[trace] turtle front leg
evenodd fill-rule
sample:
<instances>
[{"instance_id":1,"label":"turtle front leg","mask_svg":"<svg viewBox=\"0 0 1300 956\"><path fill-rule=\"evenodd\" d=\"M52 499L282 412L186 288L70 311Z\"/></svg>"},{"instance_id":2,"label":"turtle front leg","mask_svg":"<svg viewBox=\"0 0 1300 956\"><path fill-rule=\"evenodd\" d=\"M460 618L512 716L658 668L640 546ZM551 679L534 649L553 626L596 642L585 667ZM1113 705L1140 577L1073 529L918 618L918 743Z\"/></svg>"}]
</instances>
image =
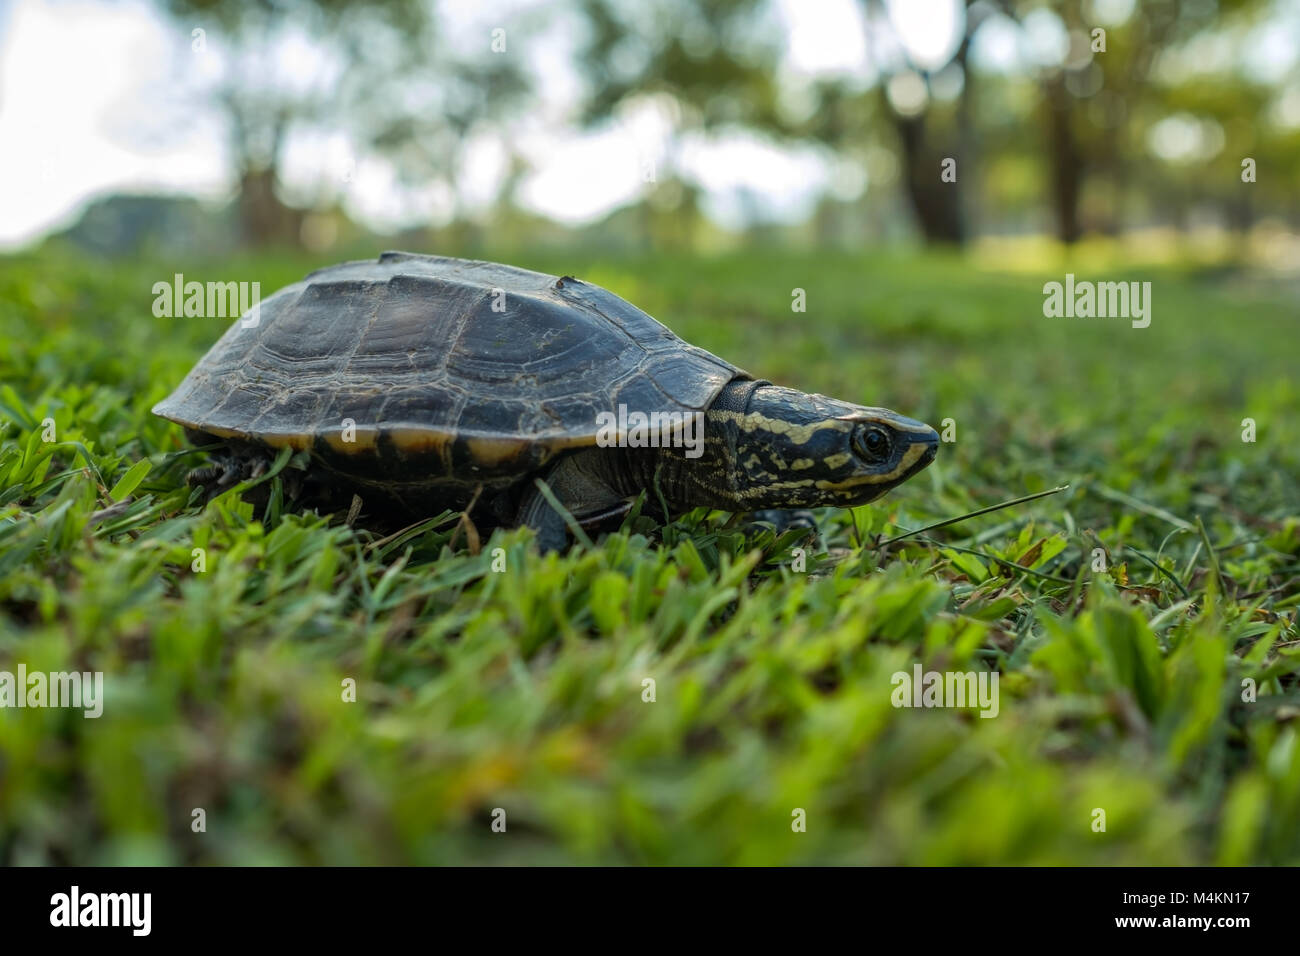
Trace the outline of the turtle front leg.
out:
<instances>
[{"instance_id":1,"label":"turtle front leg","mask_svg":"<svg viewBox=\"0 0 1300 956\"><path fill-rule=\"evenodd\" d=\"M630 501L616 490L602 473L602 460L590 452L579 452L562 458L541 477L559 503L582 527L593 527L626 514L631 506ZM544 552L562 550L567 546L569 530L566 520L550 503L536 486L526 491L521 501L516 523L531 528L535 531L539 548Z\"/></svg>"},{"instance_id":2,"label":"turtle front leg","mask_svg":"<svg viewBox=\"0 0 1300 956\"><path fill-rule=\"evenodd\" d=\"M273 460L266 454L228 452L212 456L209 464L192 469L186 476L186 484L192 488L203 488L204 500L210 500L241 481L259 478L268 470Z\"/></svg>"},{"instance_id":3,"label":"turtle front leg","mask_svg":"<svg viewBox=\"0 0 1300 956\"><path fill-rule=\"evenodd\" d=\"M247 478L256 477L266 470L266 462L260 459L233 457L219 458L210 464L193 469L186 475L186 483L191 486L204 486L215 485L215 489L219 490Z\"/></svg>"},{"instance_id":4,"label":"turtle front leg","mask_svg":"<svg viewBox=\"0 0 1300 956\"><path fill-rule=\"evenodd\" d=\"M752 521L768 523L774 526L778 537L791 529L804 529L814 535L818 533L818 528L812 511L805 509L767 509L751 513Z\"/></svg>"}]
</instances>

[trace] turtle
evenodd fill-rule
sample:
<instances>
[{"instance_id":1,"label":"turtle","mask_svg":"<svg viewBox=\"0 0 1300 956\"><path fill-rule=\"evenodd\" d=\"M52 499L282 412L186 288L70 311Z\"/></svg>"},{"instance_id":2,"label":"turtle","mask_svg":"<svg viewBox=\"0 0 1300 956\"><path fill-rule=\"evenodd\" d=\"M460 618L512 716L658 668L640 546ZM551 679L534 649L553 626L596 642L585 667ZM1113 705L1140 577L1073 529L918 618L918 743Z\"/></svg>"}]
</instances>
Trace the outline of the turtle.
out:
<instances>
[{"instance_id":1,"label":"turtle","mask_svg":"<svg viewBox=\"0 0 1300 956\"><path fill-rule=\"evenodd\" d=\"M284 447L307 453L300 500L362 501L371 513L426 517L451 509L489 526L529 526L544 551L565 548L574 525L597 530L623 518L638 498L675 515L700 507L756 515L782 527L807 520L813 507L850 507L872 501L925 468L935 457L939 438L932 427L884 408L863 406L774 384L684 341L646 313L596 284L496 263L406 252L385 252L375 260L351 261L318 270L264 299L229 329L153 413L183 426L192 443L216 446L209 466L191 472L191 483L226 487L240 477L262 474Z\"/></svg>"}]
</instances>

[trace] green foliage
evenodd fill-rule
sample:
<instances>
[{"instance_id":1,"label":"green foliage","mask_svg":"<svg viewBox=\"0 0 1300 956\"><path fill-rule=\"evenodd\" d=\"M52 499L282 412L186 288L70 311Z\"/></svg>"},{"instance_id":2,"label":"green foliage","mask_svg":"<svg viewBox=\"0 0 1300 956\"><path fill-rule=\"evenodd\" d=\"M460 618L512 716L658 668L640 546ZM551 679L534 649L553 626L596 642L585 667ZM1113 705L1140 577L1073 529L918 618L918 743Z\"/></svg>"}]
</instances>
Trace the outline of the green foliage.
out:
<instances>
[{"instance_id":1,"label":"green foliage","mask_svg":"<svg viewBox=\"0 0 1300 956\"><path fill-rule=\"evenodd\" d=\"M664 529L639 516L592 546L540 557L525 530L494 533L475 554L451 513L385 539L331 516L289 512L267 475L273 505L260 515L233 490L203 506L182 479L202 458L149 412L220 332L223 321L153 318L151 284L172 276L259 280L268 291L321 264L281 256L213 263L101 265L49 250L0 263L0 670L103 670L107 692L102 718L60 709L0 710L0 861L7 863L1133 863L1300 863L1300 749L1296 742L1300 536L1293 305L1244 283L1211 286L1192 270L1098 263L1108 277L1153 281L1153 325L1137 331L1121 321L1044 319L1041 286L1065 268L983 271L948 257L750 254L716 258L597 259L554 252L513 257L519 264L602 282L664 320L683 336L768 378L954 425L957 439L928 471L875 506L823 514L823 537L802 574L792 566L798 533L779 538L721 514L691 513ZM928 669L998 672L1000 711L894 708L891 676ZM876 544L913 528L1067 482L1071 491L881 547ZM791 289L807 290L808 313L791 313ZM1240 441L1244 417L1258 422L1258 442ZM191 831L193 809L206 810L207 832ZM496 807L507 812L506 834L490 829ZM795 809L806 812L807 832L792 832Z\"/></svg>"}]
</instances>

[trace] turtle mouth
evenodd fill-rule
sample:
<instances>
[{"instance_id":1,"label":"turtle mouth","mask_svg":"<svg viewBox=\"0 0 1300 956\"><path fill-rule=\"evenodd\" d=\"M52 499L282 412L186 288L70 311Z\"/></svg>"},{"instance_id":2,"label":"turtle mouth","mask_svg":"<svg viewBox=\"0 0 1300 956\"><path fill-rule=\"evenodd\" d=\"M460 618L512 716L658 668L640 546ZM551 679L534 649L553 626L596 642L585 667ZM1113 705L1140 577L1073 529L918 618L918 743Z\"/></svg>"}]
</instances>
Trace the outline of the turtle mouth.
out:
<instances>
[{"instance_id":1,"label":"turtle mouth","mask_svg":"<svg viewBox=\"0 0 1300 956\"><path fill-rule=\"evenodd\" d=\"M926 441L922 442L923 453L906 477L909 477L918 472L926 467L936 459L939 440L937 434L932 433L932 437Z\"/></svg>"},{"instance_id":2,"label":"turtle mouth","mask_svg":"<svg viewBox=\"0 0 1300 956\"><path fill-rule=\"evenodd\" d=\"M908 479L932 463L937 456L938 436L932 431L929 436L913 438L902 451L893 469L882 475L873 476L878 483L897 484Z\"/></svg>"},{"instance_id":3,"label":"turtle mouth","mask_svg":"<svg viewBox=\"0 0 1300 956\"><path fill-rule=\"evenodd\" d=\"M936 459L939 442L939 435L931 429L928 435L914 439L904 457L911 453L915 448L920 450L915 460L910 467L899 477L898 482L905 481L926 468Z\"/></svg>"}]
</instances>

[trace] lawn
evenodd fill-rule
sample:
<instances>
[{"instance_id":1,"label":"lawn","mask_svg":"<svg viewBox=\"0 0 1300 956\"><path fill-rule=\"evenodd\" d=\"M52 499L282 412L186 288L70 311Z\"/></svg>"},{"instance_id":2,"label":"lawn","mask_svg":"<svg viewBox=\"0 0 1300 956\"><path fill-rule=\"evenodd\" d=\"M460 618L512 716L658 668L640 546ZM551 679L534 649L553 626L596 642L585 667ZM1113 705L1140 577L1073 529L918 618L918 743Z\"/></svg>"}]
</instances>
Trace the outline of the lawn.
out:
<instances>
[{"instance_id":1,"label":"lawn","mask_svg":"<svg viewBox=\"0 0 1300 956\"><path fill-rule=\"evenodd\" d=\"M180 429L149 414L225 327L225 320L154 318L152 285L182 271L188 279L260 280L264 295L330 260L288 254L219 262L98 262L53 247L0 262L0 669L103 671L106 701L98 720L67 709L0 710L0 864L255 863L1300 864L1300 374L1300 293L1232 266L1150 265L1103 250L1087 258L761 252L632 258L585 252L498 253L518 265L597 281L641 306L687 339L773 381L950 425L935 465L881 501L852 511L822 513L820 545L797 571L792 540L716 513L692 512L666 528L640 517L590 546L540 557L527 531L498 532L476 549L448 515L389 537L277 503L259 516L233 492L202 505L183 481L202 457L186 453ZM1152 322L1043 317L1043 282L1082 278L1152 282ZM894 707L893 673L932 670L999 673L999 712ZM890 544L888 538L1004 500L1068 484L1070 490ZM794 289L805 290L807 312L792 312Z\"/></svg>"}]
</instances>

